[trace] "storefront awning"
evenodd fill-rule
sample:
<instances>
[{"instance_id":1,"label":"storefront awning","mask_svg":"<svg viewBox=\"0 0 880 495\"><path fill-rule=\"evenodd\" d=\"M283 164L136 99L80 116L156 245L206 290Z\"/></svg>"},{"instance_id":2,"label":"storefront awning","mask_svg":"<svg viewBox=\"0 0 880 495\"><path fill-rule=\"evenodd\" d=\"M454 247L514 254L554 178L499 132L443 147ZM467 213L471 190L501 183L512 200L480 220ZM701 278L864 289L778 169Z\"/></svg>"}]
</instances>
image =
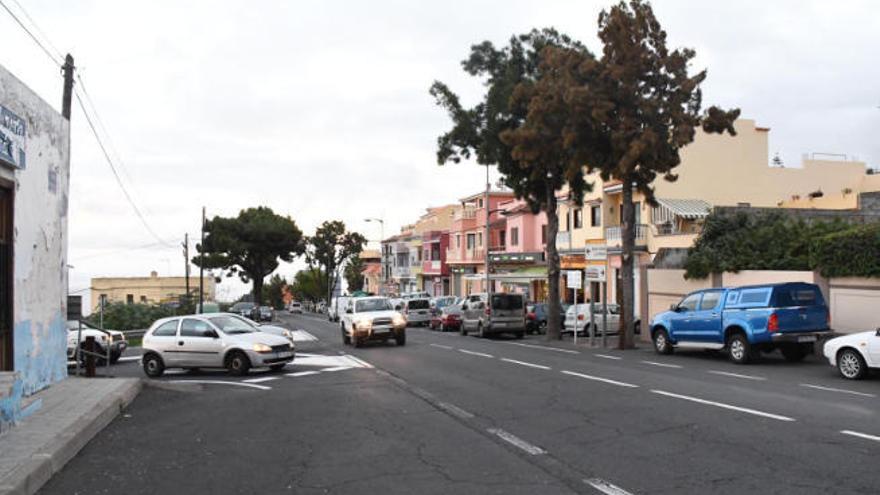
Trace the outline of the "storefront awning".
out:
<instances>
[{"instance_id":1,"label":"storefront awning","mask_svg":"<svg viewBox=\"0 0 880 495\"><path fill-rule=\"evenodd\" d=\"M659 207L655 208L655 223L662 223L662 221L671 220L671 217L674 216L685 219L696 219L705 218L711 211L712 205L705 201L694 199L664 199L658 198ZM658 222L658 216L660 221Z\"/></svg>"}]
</instances>

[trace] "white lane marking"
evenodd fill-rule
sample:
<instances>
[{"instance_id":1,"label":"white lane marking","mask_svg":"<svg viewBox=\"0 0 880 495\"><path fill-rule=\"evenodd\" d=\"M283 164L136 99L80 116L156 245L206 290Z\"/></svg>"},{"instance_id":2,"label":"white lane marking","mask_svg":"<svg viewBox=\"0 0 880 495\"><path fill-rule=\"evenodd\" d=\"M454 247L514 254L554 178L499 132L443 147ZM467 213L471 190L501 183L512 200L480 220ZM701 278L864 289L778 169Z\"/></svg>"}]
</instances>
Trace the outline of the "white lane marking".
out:
<instances>
[{"instance_id":1,"label":"white lane marking","mask_svg":"<svg viewBox=\"0 0 880 495\"><path fill-rule=\"evenodd\" d=\"M454 347L439 344L433 343L429 344L429 345L434 347L441 348L447 350L452 350L453 348Z\"/></svg>"},{"instance_id":2,"label":"white lane marking","mask_svg":"<svg viewBox=\"0 0 880 495\"><path fill-rule=\"evenodd\" d=\"M767 380L765 377L755 376L722 371L714 370L709 370L708 373L718 375L731 377L752 380L759 381L763 381Z\"/></svg>"},{"instance_id":3,"label":"white lane marking","mask_svg":"<svg viewBox=\"0 0 880 495\"><path fill-rule=\"evenodd\" d=\"M300 372L289 373L285 375L287 376L294 377L299 377L313 375L318 374L321 372L319 371L302 371Z\"/></svg>"},{"instance_id":4,"label":"white lane marking","mask_svg":"<svg viewBox=\"0 0 880 495\"><path fill-rule=\"evenodd\" d=\"M873 398L878 397L874 394L854 391L843 389L822 386L810 384L803 384L802 382L801 386L819 390L850 394L865 397Z\"/></svg>"},{"instance_id":5,"label":"white lane marking","mask_svg":"<svg viewBox=\"0 0 880 495\"><path fill-rule=\"evenodd\" d=\"M353 367L351 366L336 366L338 367L333 367L320 370L323 372L329 372L340 371L344 370L353 369Z\"/></svg>"},{"instance_id":6,"label":"white lane marking","mask_svg":"<svg viewBox=\"0 0 880 495\"><path fill-rule=\"evenodd\" d=\"M674 368L679 369L684 368L680 365L670 364L643 360L642 363L645 364L661 367L670 368Z\"/></svg>"},{"instance_id":7,"label":"white lane marking","mask_svg":"<svg viewBox=\"0 0 880 495\"><path fill-rule=\"evenodd\" d=\"M594 354L595 357L614 360L622 360L622 358L621 357L608 355L602 354Z\"/></svg>"},{"instance_id":8,"label":"white lane marking","mask_svg":"<svg viewBox=\"0 0 880 495\"><path fill-rule=\"evenodd\" d=\"M539 455L547 453L544 450L527 442L512 434L502 429L496 428L489 428L487 431L492 434L526 452L531 455Z\"/></svg>"},{"instance_id":9,"label":"white lane marking","mask_svg":"<svg viewBox=\"0 0 880 495\"><path fill-rule=\"evenodd\" d=\"M240 382L220 381L210 380L169 380L166 382L173 383L188 383L211 384L231 385L235 386L248 387L257 389L262 390L271 390L271 387L260 385L246 383Z\"/></svg>"},{"instance_id":10,"label":"white lane marking","mask_svg":"<svg viewBox=\"0 0 880 495\"><path fill-rule=\"evenodd\" d=\"M840 433L864 439L880 442L880 436L871 435L850 430L841 430Z\"/></svg>"},{"instance_id":11,"label":"white lane marking","mask_svg":"<svg viewBox=\"0 0 880 495\"><path fill-rule=\"evenodd\" d=\"M565 353L576 354L580 354L580 352L575 350L563 349L546 346L541 345L537 345L522 343L509 342L505 342L506 344L545 350Z\"/></svg>"},{"instance_id":12,"label":"white lane marking","mask_svg":"<svg viewBox=\"0 0 880 495\"><path fill-rule=\"evenodd\" d=\"M130 356L120 357L117 361L122 362L139 361L140 360L142 356L138 355L140 356Z\"/></svg>"},{"instance_id":13,"label":"white lane marking","mask_svg":"<svg viewBox=\"0 0 880 495\"><path fill-rule=\"evenodd\" d=\"M276 380L280 378L276 376L272 376L270 377L264 377L245 380L243 381L246 383L259 383Z\"/></svg>"},{"instance_id":14,"label":"white lane marking","mask_svg":"<svg viewBox=\"0 0 880 495\"><path fill-rule=\"evenodd\" d=\"M325 368L326 367L337 367L341 366L356 367L360 367L360 365L345 355L315 355L305 356L298 354L293 364L298 366L317 367Z\"/></svg>"},{"instance_id":15,"label":"white lane marking","mask_svg":"<svg viewBox=\"0 0 880 495\"><path fill-rule=\"evenodd\" d=\"M796 421L794 418L765 412L753 409L702 399L695 397L677 394L660 390L651 390L651 392L657 394L673 398L676 398L693 402L745 413L782 421Z\"/></svg>"},{"instance_id":16,"label":"white lane marking","mask_svg":"<svg viewBox=\"0 0 880 495\"><path fill-rule=\"evenodd\" d=\"M474 417L473 414L452 404L444 402L439 402L437 405L443 409L461 418L466 419L470 419Z\"/></svg>"},{"instance_id":17,"label":"white lane marking","mask_svg":"<svg viewBox=\"0 0 880 495\"><path fill-rule=\"evenodd\" d=\"M501 360L507 362L521 365L534 368L545 370L551 370L551 368L547 366L532 363L505 358L501 358Z\"/></svg>"},{"instance_id":18,"label":"white lane marking","mask_svg":"<svg viewBox=\"0 0 880 495\"><path fill-rule=\"evenodd\" d=\"M632 495L631 493L619 487L599 478L584 479L583 481L595 489L607 495Z\"/></svg>"},{"instance_id":19,"label":"white lane marking","mask_svg":"<svg viewBox=\"0 0 880 495\"><path fill-rule=\"evenodd\" d=\"M355 356L347 354L343 355L348 359L353 361L358 365L357 367L369 368L373 368L373 366L365 361Z\"/></svg>"},{"instance_id":20,"label":"white lane marking","mask_svg":"<svg viewBox=\"0 0 880 495\"><path fill-rule=\"evenodd\" d=\"M472 355L484 357L489 358L494 358L494 356L489 354L462 349L458 349L460 352Z\"/></svg>"},{"instance_id":21,"label":"white lane marking","mask_svg":"<svg viewBox=\"0 0 880 495\"><path fill-rule=\"evenodd\" d=\"M561 373L586 379L605 383L623 387L632 388L637 388L640 386L632 384L595 376L564 370L562 370Z\"/></svg>"},{"instance_id":22,"label":"white lane marking","mask_svg":"<svg viewBox=\"0 0 880 495\"><path fill-rule=\"evenodd\" d=\"M293 338L294 342L313 342L320 340L312 334L304 330L300 329L292 330Z\"/></svg>"}]
</instances>

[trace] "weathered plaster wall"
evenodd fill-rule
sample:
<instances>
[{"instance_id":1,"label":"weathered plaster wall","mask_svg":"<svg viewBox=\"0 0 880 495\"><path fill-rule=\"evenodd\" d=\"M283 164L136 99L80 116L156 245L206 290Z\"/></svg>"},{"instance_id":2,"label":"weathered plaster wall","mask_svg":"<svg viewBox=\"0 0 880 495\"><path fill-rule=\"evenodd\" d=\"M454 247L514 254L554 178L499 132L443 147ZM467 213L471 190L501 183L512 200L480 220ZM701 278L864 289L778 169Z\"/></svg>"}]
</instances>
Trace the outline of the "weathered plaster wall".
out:
<instances>
[{"instance_id":1,"label":"weathered plaster wall","mask_svg":"<svg viewBox=\"0 0 880 495\"><path fill-rule=\"evenodd\" d=\"M67 231L69 176L69 123L49 105L6 70L0 66L0 104L26 121L26 165L24 169L16 169L0 164L0 176L15 183L14 224L14 267L13 300L14 364L22 395L27 396L66 377L66 357Z\"/></svg>"}]
</instances>

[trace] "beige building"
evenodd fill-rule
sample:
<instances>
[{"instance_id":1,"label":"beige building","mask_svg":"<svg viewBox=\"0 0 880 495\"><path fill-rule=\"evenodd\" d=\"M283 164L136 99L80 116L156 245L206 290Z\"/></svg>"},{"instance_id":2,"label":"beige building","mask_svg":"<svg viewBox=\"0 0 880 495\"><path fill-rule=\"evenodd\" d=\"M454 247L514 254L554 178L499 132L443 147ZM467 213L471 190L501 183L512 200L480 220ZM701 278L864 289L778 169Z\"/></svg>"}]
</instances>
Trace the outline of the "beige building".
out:
<instances>
[{"instance_id":1,"label":"beige building","mask_svg":"<svg viewBox=\"0 0 880 495\"><path fill-rule=\"evenodd\" d=\"M93 311L98 310L102 296L107 303L122 302L130 304L138 303L149 304L176 302L186 293L186 277L159 277L157 271L152 271L149 277L118 277L96 278L91 279L91 302ZM215 301L216 285L214 277L206 274L204 279L205 295L205 301ZM198 299L199 283L199 277L190 277L189 288L194 300Z\"/></svg>"}]
</instances>

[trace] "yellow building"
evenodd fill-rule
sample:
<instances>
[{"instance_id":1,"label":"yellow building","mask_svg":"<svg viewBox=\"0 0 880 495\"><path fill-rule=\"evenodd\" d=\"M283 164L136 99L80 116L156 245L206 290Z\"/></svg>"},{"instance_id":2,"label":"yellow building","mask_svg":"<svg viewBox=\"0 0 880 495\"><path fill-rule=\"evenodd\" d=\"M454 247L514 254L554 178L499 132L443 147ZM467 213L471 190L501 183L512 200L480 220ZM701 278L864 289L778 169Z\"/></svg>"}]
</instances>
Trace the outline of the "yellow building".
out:
<instances>
[{"instance_id":1,"label":"yellow building","mask_svg":"<svg viewBox=\"0 0 880 495\"><path fill-rule=\"evenodd\" d=\"M102 298L108 303L116 302L154 304L172 302L177 302L186 292L186 277L159 277L157 271L152 271L149 277L117 277L95 278L91 279L91 304L94 311L98 309ZM206 273L204 278L205 300L211 301L215 300L216 286L215 279ZM199 278L190 276L189 288L194 300L198 300Z\"/></svg>"}]
</instances>

